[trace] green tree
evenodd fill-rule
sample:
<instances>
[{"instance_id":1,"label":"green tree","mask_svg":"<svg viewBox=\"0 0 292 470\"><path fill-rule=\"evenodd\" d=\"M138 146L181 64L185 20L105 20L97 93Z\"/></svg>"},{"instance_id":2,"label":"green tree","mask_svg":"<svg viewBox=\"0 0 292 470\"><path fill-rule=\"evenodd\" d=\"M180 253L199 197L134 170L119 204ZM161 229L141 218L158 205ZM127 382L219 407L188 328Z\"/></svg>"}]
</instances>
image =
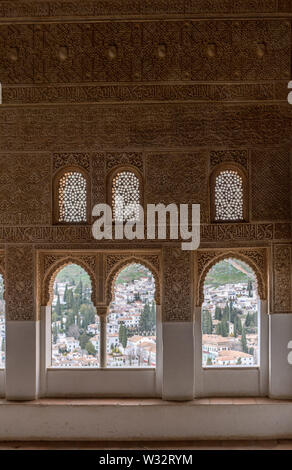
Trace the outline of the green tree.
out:
<instances>
[{"instance_id":1,"label":"green tree","mask_svg":"<svg viewBox=\"0 0 292 470\"><path fill-rule=\"evenodd\" d=\"M128 335L128 331L126 327L123 322L121 322L119 330L119 341L121 345L122 343L123 348L126 348L127 344Z\"/></svg>"},{"instance_id":2,"label":"green tree","mask_svg":"<svg viewBox=\"0 0 292 470\"><path fill-rule=\"evenodd\" d=\"M220 307L216 305L215 312L215 319L221 321L222 317L222 311Z\"/></svg>"},{"instance_id":3,"label":"green tree","mask_svg":"<svg viewBox=\"0 0 292 470\"><path fill-rule=\"evenodd\" d=\"M96 355L96 351L94 346L93 345L90 341L88 341L85 346L85 348L88 353L89 354L94 356Z\"/></svg>"},{"instance_id":4,"label":"green tree","mask_svg":"<svg viewBox=\"0 0 292 470\"><path fill-rule=\"evenodd\" d=\"M55 311L58 318L61 318L62 312L62 307L60 301L60 297L58 293L57 295L57 301Z\"/></svg>"},{"instance_id":5,"label":"green tree","mask_svg":"<svg viewBox=\"0 0 292 470\"><path fill-rule=\"evenodd\" d=\"M203 334L212 334L213 331L213 327L212 318L210 311L206 310L203 310L202 321L202 330Z\"/></svg>"},{"instance_id":6,"label":"green tree","mask_svg":"<svg viewBox=\"0 0 292 470\"><path fill-rule=\"evenodd\" d=\"M84 332L79 338L79 341L81 349L85 349L87 343L89 342L90 336L88 335Z\"/></svg>"},{"instance_id":7,"label":"green tree","mask_svg":"<svg viewBox=\"0 0 292 470\"><path fill-rule=\"evenodd\" d=\"M223 319L221 323L221 336L226 337L229 335L229 331L228 324L226 319Z\"/></svg>"},{"instance_id":8,"label":"green tree","mask_svg":"<svg viewBox=\"0 0 292 470\"><path fill-rule=\"evenodd\" d=\"M65 305L67 302L68 288L66 283L64 294L64 296L63 298Z\"/></svg>"},{"instance_id":9,"label":"green tree","mask_svg":"<svg viewBox=\"0 0 292 470\"><path fill-rule=\"evenodd\" d=\"M229 308L228 302L227 302L223 310L223 314L222 319L228 320L229 318L230 311Z\"/></svg>"},{"instance_id":10,"label":"green tree","mask_svg":"<svg viewBox=\"0 0 292 470\"><path fill-rule=\"evenodd\" d=\"M151 321L150 316L151 318L151 312L150 307L148 301L144 306L144 307L139 320L139 326L138 328L139 332L141 335L146 334L151 332Z\"/></svg>"},{"instance_id":11,"label":"green tree","mask_svg":"<svg viewBox=\"0 0 292 470\"><path fill-rule=\"evenodd\" d=\"M251 297L253 296L253 291L252 282L250 279L248 282L248 288L247 286L248 292L248 296Z\"/></svg>"},{"instance_id":12,"label":"green tree","mask_svg":"<svg viewBox=\"0 0 292 470\"><path fill-rule=\"evenodd\" d=\"M248 352L246 336L246 331L244 327L242 331L241 341L242 351L246 353Z\"/></svg>"},{"instance_id":13,"label":"green tree","mask_svg":"<svg viewBox=\"0 0 292 470\"><path fill-rule=\"evenodd\" d=\"M52 328L53 344L56 344L58 336L58 331L57 326L55 326Z\"/></svg>"}]
</instances>

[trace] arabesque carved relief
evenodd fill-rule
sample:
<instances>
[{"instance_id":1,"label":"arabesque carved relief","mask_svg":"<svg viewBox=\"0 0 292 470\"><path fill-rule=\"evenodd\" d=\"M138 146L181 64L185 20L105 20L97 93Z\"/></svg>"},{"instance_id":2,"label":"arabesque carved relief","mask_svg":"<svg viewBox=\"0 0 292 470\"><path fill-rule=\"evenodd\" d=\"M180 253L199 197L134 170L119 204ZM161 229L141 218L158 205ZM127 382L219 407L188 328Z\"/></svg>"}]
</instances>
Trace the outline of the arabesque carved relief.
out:
<instances>
[{"instance_id":1,"label":"arabesque carved relief","mask_svg":"<svg viewBox=\"0 0 292 470\"><path fill-rule=\"evenodd\" d=\"M292 245L282 245L274 245L273 250L273 313L292 313Z\"/></svg>"}]
</instances>

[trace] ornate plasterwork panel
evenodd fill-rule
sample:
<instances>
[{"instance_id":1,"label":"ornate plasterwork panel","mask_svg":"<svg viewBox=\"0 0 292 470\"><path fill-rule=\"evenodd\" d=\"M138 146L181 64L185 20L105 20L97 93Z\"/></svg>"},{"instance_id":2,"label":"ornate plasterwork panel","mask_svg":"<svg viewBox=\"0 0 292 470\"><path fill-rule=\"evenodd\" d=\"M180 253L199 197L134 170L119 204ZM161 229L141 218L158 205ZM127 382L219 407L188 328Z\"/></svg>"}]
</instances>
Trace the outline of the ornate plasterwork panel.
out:
<instances>
[{"instance_id":1,"label":"ornate plasterwork panel","mask_svg":"<svg viewBox=\"0 0 292 470\"><path fill-rule=\"evenodd\" d=\"M53 171L54 173L65 167L69 167L76 166L81 168L89 172L91 165L91 161L90 154L86 153L53 153Z\"/></svg>"},{"instance_id":2,"label":"ornate plasterwork panel","mask_svg":"<svg viewBox=\"0 0 292 470\"><path fill-rule=\"evenodd\" d=\"M274 150L268 149L266 150L258 149L252 151L251 165L252 171L251 185L252 187L252 214L253 220L288 220L291 216L291 211L289 194L291 189L290 164L290 151L285 149Z\"/></svg>"},{"instance_id":3,"label":"ornate plasterwork panel","mask_svg":"<svg viewBox=\"0 0 292 470\"><path fill-rule=\"evenodd\" d=\"M249 157L248 150L242 149L238 149L234 150L210 150L210 169L213 169L217 165L224 163L230 163L230 162L234 163L239 164L247 170L249 165Z\"/></svg>"},{"instance_id":4,"label":"ornate plasterwork panel","mask_svg":"<svg viewBox=\"0 0 292 470\"><path fill-rule=\"evenodd\" d=\"M4 154L0 154L0 225L41 225L50 224L51 220L51 190L50 185L51 175L50 157L46 154Z\"/></svg>"},{"instance_id":5,"label":"ornate plasterwork panel","mask_svg":"<svg viewBox=\"0 0 292 470\"><path fill-rule=\"evenodd\" d=\"M93 151L97 149L122 152L128 150L160 150L164 148L177 150L178 147L214 147L268 145L282 146L292 144L292 107L287 104L271 105L234 104L230 105L220 103L215 106L207 103L194 106L173 103L161 104L98 105L84 106L31 106L28 110L24 107L14 107L8 108L2 105L0 117L0 130L1 134L0 151L39 151L45 149L55 152L57 147L60 152L71 152L73 147L76 152Z\"/></svg>"},{"instance_id":6,"label":"ornate plasterwork panel","mask_svg":"<svg viewBox=\"0 0 292 470\"><path fill-rule=\"evenodd\" d=\"M264 83L232 83L226 84L218 83L212 84L208 83L174 84L147 84L143 83L135 84L113 84L109 85L105 84L82 84L78 85L70 84L52 85L28 86L15 86L3 85L2 92L3 100L4 105L17 104L52 103L96 103L127 102L154 102L177 101L188 102L201 101L210 102L215 101L228 102L245 101L286 100L287 96L287 80L278 82Z\"/></svg>"},{"instance_id":7,"label":"ornate plasterwork panel","mask_svg":"<svg viewBox=\"0 0 292 470\"><path fill-rule=\"evenodd\" d=\"M25 226L0 226L0 243L31 243L42 244L51 243L55 246L59 244L66 244L73 247L77 244L84 246L88 244L92 247L102 247L108 245L108 240L104 240L98 241L93 238L91 226L41 226L37 227ZM201 242L236 242L284 240L291 240L292 236L292 227L290 222L285 223L245 223L235 224L231 223L225 224L201 224ZM136 248L147 246L161 244L160 240L156 241L146 240L134 244ZM127 239L125 242L121 241L115 242L115 246L119 247L128 244Z\"/></svg>"},{"instance_id":8,"label":"ornate plasterwork panel","mask_svg":"<svg viewBox=\"0 0 292 470\"><path fill-rule=\"evenodd\" d=\"M292 313L292 245L279 245L273 245L273 309L272 313Z\"/></svg>"},{"instance_id":9,"label":"ornate plasterwork panel","mask_svg":"<svg viewBox=\"0 0 292 470\"><path fill-rule=\"evenodd\" d=\"M117 82L171 81L192 80L200 81L261 80L289 79L290 74L290 23L282 19L235 20L171 20L161 21L75 23L17 24L12 25L0 24L0 75L3 83L36 83Z\"/></svg>"},{"instance_id":10,"label":"ornate plasterwork panel","mask_svg":"<svg viewBox=\"0 0 292 470\"><path fill-rule=\"evenodd\" d=\"M147 154L146 161L146 193L145 198L147 203L157 204L162 203L167 204L174 203L178 204L182 203L195 204L200 204L201 216L202 222L206 222L208 215L208 207L207 203L208 197L208 165L207 156L204 152L182 153L170 153Z\"/></svg>"},{"instance_id":11,"label":"ornate plasterwork panel","mask_svg":"<svg viewBox=\"0 0 292 470\"><path fill-rule=\"evenodd\" d=\"M113 153L105 153L106 165L106 170L107 172L119 166L131 166L139 170L141 174L143 174L144 168L143 156L142 153L122 153L117 152Z\"/></svg>"},{"instance_id":12,"label":"ornate plasterwork panel","mask_svg":"<svg viewBox=\"0 0 292 470\"><path fill-rule=\"evenodd\" d=\"M190 251L183 251L178 247L168 247L163 249L163 276L162 317L164 322L183 322L192 321L192 271L191 260L192 256Z\"/></svg>"},{"instance_id":13,"label":"ornate plasterwork panel","mask_svg":"<svg viewBox=\"0 0 292 470\"><path fill-rule=\"evenodd\" d=\"M188 14L201 16L203 11L206 16L216 14L223 15L241 13L263 13L292 12L290 0L248 0L208 0L207 4L205 0L161 0L113 0L109 1L91 0L73 0L69 2L60 0L23 0L19 2L8 0L0 3L0 16L4 18L28 18L35 17L44 19L58 17L86 16L91 17L100 17L116 15L134 15L138 16L157 15L172 15L170 14L183 15Z\"/></svg>"},{"instance_id":14,"label":"ornate plasterwork panel","mask_svg":"<svg viewBox=\"0 0 292 470\"><path fill-rule=\"evenodd\" d=\"M242 260L246 263L253 269L257 279L257 284L258 294L261 299L267 299L267 248L239 248L237 249L220 249L198 250L195 255L195 269L196 305L201 306L204 300L204 284L206 276L211 268L220 261L230 257Z\"/></svg>"},{"instance_id":15,"label":"ornate plasterwork panel","mask_svg":"<svg viewBox=\"0 0 292 470\"><path fill-rule=\"evenodd\" d=\"M76 264L82 267L88 274L91 280L91 286L92 290L91 297L93 304L97 305L97 272L98 260L97 262L98 255L93 253L77 252L73 252L69 251L61 253L56 253L52 252L44 253L40 252L38 255L38 277L40 284L40 290L39 294L40 300L40 305L49 305L52 300L54 279L57 273L68 264Z\"/></svg>"},{"instance_id":16,"label":"ornate plasterwork panel","mask_svg":"<svg viewBox=\"0 0 292 470\"><path fill-rule=\"evenodd\" d=\"M35 275L35 261L34 248L29 245L18 245L8 245L6 248L6 257L5 261L6 271L6 317L8 321L26 321L35 319L35 288L34 283Z\"/></svg>"},{"instance_id":17,"label":"ornate plasterwork panel","mask_svg":"<svg viewBox=\"0 0 292 470\"><path fill-rule=\"evenodd\" d=\"M161 268L160 255L149 252L149 254L141 253L135 252L137 253L121 253L109 254L105 253L104 258L105 258L104 267L105 278L106 294L106 304L109 306L113 298L114 283L121 270L130 264L136 263L143 265L150 270L153 275L155 282L155 301L158 306L161 302L161 276L160 272Z\"/></svg>"}]
</instances>

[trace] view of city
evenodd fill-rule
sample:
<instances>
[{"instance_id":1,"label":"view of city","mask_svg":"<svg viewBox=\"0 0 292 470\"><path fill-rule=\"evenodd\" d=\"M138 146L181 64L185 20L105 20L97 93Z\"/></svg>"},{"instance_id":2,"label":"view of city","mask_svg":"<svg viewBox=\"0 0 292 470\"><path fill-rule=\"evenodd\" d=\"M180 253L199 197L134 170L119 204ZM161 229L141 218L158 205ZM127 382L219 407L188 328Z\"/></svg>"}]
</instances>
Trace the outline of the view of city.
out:
<instances>
[{"instance_id":1,"label":"view of city","mask_svg":"<svg viewBox=\"0 0 292 470\"><path fill-rule=\"evenodd\" d=\"M115 282L114 295L107 321L107 367L156 367L156 309L154 300L155 286L154 278L149 270L140 264L131 264L120 272ZM57 274L54 285L54 296L52 306L52 367L99 367L100 329L99 320L91 300L91 284L90 279L86 272L79 266L73 264L65 267Z\"/></svg>"},{"instance_id":2,"label":"view of city","mask_svg":"<svg viewBox=\"0 0 292 470\"><path fill-rule=\"evenodd\" d=\"M5 310L4 291L4 287L3 278L1 274L0 277L0 368L4 368L5 364Z\"/></svg>"},{"instance_id":3,"label":"view of city","mask_svg":"<svg viewBox=\"0 0 292 470\"><path fill-rule=\"evenodd\" d=\"M257 366L259 362L258 335L258 299L256 285L256 278L250 267L242 261L230 258L222 261L213 266L206 277L204 288L204 302L202 308L202 366Z\"/></svg>"}]
</instances>

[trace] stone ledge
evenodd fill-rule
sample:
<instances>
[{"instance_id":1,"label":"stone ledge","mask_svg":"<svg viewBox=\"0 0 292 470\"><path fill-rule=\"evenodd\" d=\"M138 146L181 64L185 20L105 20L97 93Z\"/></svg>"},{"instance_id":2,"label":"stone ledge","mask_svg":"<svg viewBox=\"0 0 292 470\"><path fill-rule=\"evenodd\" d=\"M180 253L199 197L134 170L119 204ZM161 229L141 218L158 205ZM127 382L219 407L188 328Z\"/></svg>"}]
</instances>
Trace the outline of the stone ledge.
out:
<instances>
[{"instance_id":1,"label":"stone ledge","mask_svg":"<svg viewBox=\"0 0 292 470\"><path fill-rule=\"evenodd\" d=\"M27 402L0 401L0 441L52 441L56 440L71 441L137 441L158 440L162 441L173 440L218 439L292 439L292 400L275 400L264 398L222 398L198 399L186 402L169 402L158 399L44 399Z\"/></svg>"}]
</instances>

